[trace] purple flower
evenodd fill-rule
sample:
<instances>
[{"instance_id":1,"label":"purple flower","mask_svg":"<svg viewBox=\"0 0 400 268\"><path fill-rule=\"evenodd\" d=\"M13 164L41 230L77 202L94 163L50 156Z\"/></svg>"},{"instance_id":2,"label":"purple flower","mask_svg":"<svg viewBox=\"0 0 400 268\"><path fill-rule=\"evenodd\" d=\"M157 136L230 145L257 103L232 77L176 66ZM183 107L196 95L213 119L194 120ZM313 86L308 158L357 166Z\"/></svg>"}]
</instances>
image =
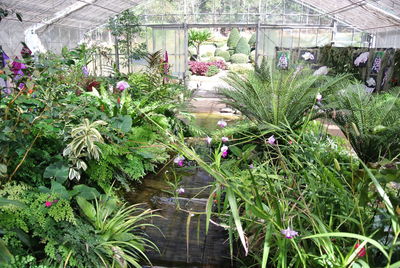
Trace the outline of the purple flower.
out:
<instances>
[{"instance_id":1,"label":"purple flower","mask_svg":"<svg viewBox=\"0 0 400 268\"><path fill-rule=\"evenodd\" d=\"M4 67L6 64L9 59L10 61L10 59L7 54L3 51L2 54L2 61L0 67Z\"/></svg>"},{"instance_id":2,"label":"purple flower","mask_svg":"<svg viewBox=\"0 0 400 268\"><path fill-rule=\"evenodd\" d=\"M11 89L7 87L3 89L3 93L7 95L10 95L12 91L11 90Z\"/></svg>"},{"instance_id":3,"label":"purple flower","mask_svg":"<svg viewBox=\"0 0 400 268\"><path fill-rule=\"evenodd\" d=\"M291 239L297 236L298 236L298 232L296 231L295 231L289 227L286 229L281 230L281 232L285 237L286 238Z\"/></svg>"},{"instance_id":4,"label":"purple flower","mask_svg":"<svg viewBox=\"0 0 400 268\"><path fill-rule=\"evenodd\" d=\"M125 81L119 81L116 86L118 90L119 89L121 91L123 91L128 88L130 87L128 83Z\"/></svg>"},{"instance_id":5,"label":"purple flower","mask_svg":"<svg viewBox=\"0 0 400 268\"><path fill-rule=\"evenodd\" d=\"M321 102L322 100L322 96L319 92L316 96L316 100L317 102Z\"/></svg>"},{"instance_id":6,"label":"purple flower","mask_svg":"<svg viewBox=\"0 0 400 268\"><path fill-rule=\"evenodd\" d=\"M253 163L252 165L251 163L249 166L250 169L253 169L254 167Z\"/></svg>"},{"instance_id":7,"label":"purple flower","mask_svg":"<svg viewBox=\"0 0 400 268\"><path fill-rule=\"evenodd\" d=\"M222 128L226 127L227 126L227 122L223 120L219 120L217 123L218 126Z\"/></svg>"},{"instance_id":8,"label":"purple flower","mask_svg":"<svg viewBox=\"0 0 400 268\"><path fill-rule=\"evenodd\" d=\"M223 137L221 138L222 142L228 142L229 140L229 138L227 137Z\"/></svg>"},{"instance_id":9,"label":"purple flower","mask_svg":"<svg viewBox=\"0 0 400 268\"><path fill-rule=\"evenodd\" d=\"M183 194L185 192L184 188L180 188L175 191L179 194Z\"/></svg>"},{"instance_id":10,"label":"purple flower","mask_svg":"<svg viewBox=\"0 0 400 268\"><path fill-rule=\"evenodd\" d=\"M24 90L25 84L24 83L20 83L18 86L18 88L22 90L23 88Z\"/></svg>"},{"instance_id":11,"label":"purple flower","mask_svg":"<svg viewBox=\"0 0 400 268\"><path fill-rule=\"evenodd\" d=\"M274 135L270 136L268 139L268 143L272 145L274 145L276 141L276 138L275 140Z\"/></svg>"},{"instance_id":12,"label":"purple flower","mask_svg":"<svg viewBox=\"0 0 400 268\"><path fill-rule=\"evenodd\" d=\"M182 167L184 163L185 157L184 157L180 155L179 155L174 159L174 163L178 165L180 167Z\"/></svg>"},{"instance_id":13,"label":"purple flower","mask_svg":"<svg viewBox=\"0 0 400 268\"><path fill-rule=\"evenodd\" d=\"M88 77L89 76L89 72L87 66L83 66L82 69L82 74L85 76L83 77ZM118 85L117 86L118 88Z\"/></svg>"},{"instance_id":14,"label":"purple flower","mask_svg":"<svg viewBox=\"0 0 400 268\"><path fill-rule=\"evenodd\" d=\"M228 154L228 150L229 150L228 146L224 145L221 147L222 157L222 158L226 158Z\"/></svg>"},{"instance_id":15,"label":"purple flower","mask_svg":"<svg viewBox=\"0 0 400 268\"><path fill-rule=\"evenodd\" d=\"M210 145L212 141L212 138L211 137L207 137L206 140L207 144Z\"/></svg>"}]
</instances>

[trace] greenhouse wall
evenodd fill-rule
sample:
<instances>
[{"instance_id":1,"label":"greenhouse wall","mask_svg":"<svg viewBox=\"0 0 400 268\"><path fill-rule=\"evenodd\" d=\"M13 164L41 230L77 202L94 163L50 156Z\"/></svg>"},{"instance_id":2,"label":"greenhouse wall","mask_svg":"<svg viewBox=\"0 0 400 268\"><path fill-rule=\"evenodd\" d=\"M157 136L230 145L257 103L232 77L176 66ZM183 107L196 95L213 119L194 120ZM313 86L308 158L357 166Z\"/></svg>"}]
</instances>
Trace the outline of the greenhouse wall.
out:
<instances>
[{"instance_id":1,"label":"greenhouse wall","mask_svg":"<svg viewBox=\"0 0 400 268\"><path fill-rule=\"evenodd\" d=\"M376 34L376 47L393 48L400 48L400 31L390 30L392 31L385 31L377 33Z\"/></svg>"}]
</instances>

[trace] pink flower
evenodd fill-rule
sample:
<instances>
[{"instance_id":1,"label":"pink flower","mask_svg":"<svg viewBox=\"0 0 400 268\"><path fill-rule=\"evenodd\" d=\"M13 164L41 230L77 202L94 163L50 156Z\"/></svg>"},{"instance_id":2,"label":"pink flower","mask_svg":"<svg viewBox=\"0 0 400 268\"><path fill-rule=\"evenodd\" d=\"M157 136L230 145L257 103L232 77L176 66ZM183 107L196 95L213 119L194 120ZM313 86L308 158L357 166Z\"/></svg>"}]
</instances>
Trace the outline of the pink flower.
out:
<instances>
[{"instance_id":1,"label":"pink flower","mask_svg":"<svg viewBox=\"0 0 400 268\"><path fill-rule=\"evenodd\" d=\"M217 123L218 126L222 128L226 127L227 126L227 122L223 120L219 120Z\"/></svg>"},{"instance_id":2,"label":"pink flower","mask_svg":"<svg viewBox=\"0 0 400 268\"><path fill-rule=\"evenodd\" d=\"M210 145L212 141L212 138L211 137L207 137L206 140L207 144Z\"/></svg>"},{"instance_id":3,"label":"pink flower","mask_svg":"<svg viewBox=\"0 0 400 268\"><path fill-rule=\"evenodd\" d=\"M57 203L58 201L59 200L55 199L54 198L53 203Z\"/></svg>"},{"instance_id":4,"label":"pink flower","mask_svg":"<svg viewBox=\"0 0 400 268\"><path fill-rule=\"evenodd\" d=\"M316 96L316 100L317 102L321 102L322 100L322 96L319 92Z\"/></svg>"},{"instance_id":5,"label":"pink flower","mask_svg":"<svg viewBox=\"0 0 400 268\"><path fill-rule=\"evenodd\" d=\"M275 140L274 135L270 136L268 139L268 143L272 145L274 145L276 141L276 138Z\"/></svg>"},{"instance_id":6,"label":"pink flower","mask_svg":"<svg viewBox=\"0 0 400 268\"><path fill-rule=\"evenodd\" d=\"M46 201L45 204L46 207L51 207L53 203L50 201Z\"/></svg>"},{"instance_id":7,"label":"pink flower","mask_svg":"<svg viewBox=\"0 0 400 268\"><path fill-rule=\"evenodd\" d=\"M184 163L185 157L184 157L180 155L179 155L174 159L174 163L178 165L180 167L182 167Z\"/></svg>"},{"instance_id":8,"label":"pink flower","mask_svg":"<svg viewBox=\"0 0 400 268\"><path fill-rule=\"evenodd\" d=\"M296 231L295 231L289 227L286 229L281 230L281 232L285 237L286 238L291 239L297 236L298 236L298 232Z\"/></svg>"},{"instance_id":9,"label":"pink flower","mask_svg":"<svg viewBox=\"0 0 400 268\"><path fill-rule=\"evenodd\" d=\"M254 167L253 163L252 165L251 163L249 166L250 169L253 169Z\"/></svg>"},{"instance_id":10,"label":"pink flower","mask_svg":"<svg viewBox=\"0 0 400 268\"><path fill-rule=\"evenodd\" d=\"M224 145L221 147L222 157L222 158L226 158L228 154L228 150L229 150L228 146Z\"/></svg>"},{"instance_id":11,"label":"pink flower","mask_svg":"<svg viewBox=\"0 0 400 268\"><path fill-rule=\"evenodd\" d=\"M222 142L228 142L229 140L229 138L227 137L223 137L221 138Z\"/></svg>"},{"instance_id":12,"label":"pink flower","mask_svg":"<svg viewBox=\"0 0 400 268\"><path fill-rule=\"evenodd\" d=\"M125 81L119 81L116 86L118 90L119 89L121 91L123 91L128 88L130 87L128 83Z\"/></svg>"},{"instance_id":13,"label":"pink flower","mask_svg":"<svg viewBox=\"0 0 400 268\"><path fill-rule=\"evenodd\" d=\"M291 146L293 143L293 141L291 140L288 142Z\"/></svg>"},{"instance_id":14,"label":"pink flower","mask_svg":"<svg viewBox=\"0 0 400 268\"><path fill-rule=\"evenodd\" d=\"M183 194L185 192L184 188L180 188L175 191L179 194Z\"/></svg>"},{"instance_id":15,"label":"pink flower","mask_svg":"<svg viewBox=\"0 0 400 268\"><path fill-rule=\"evenodd\" d=\"M358 257L362 257L366 255L366 250L363 246L358 253L357 255ZM358 244L357 242L354 247L356 249L360 246L359 242Z\"/></svg>"}]
</instances>

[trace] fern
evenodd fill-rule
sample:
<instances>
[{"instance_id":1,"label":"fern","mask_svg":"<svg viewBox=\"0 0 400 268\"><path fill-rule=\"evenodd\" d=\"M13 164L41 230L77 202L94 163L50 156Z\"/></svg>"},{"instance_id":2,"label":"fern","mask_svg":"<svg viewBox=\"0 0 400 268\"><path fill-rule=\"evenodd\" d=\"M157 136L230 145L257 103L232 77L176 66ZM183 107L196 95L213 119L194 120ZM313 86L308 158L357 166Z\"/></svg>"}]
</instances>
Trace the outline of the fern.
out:
<instances>
[{"instance_id":1,"label":"fern","mask_svg":"<svg viewBox=\"0 0 400 268\"><path fill-rule=\"evenodd\" d=\"M400 137L398 134L400 131L400 120L399 115L400 107L398 99L399 93L394 90L394 95L373 95L366 92L363 85L352 85L342 90L331 97L331 101L327 108L330 108L329 116L340 128L342 132L346 135L356 153L363 161L370 162L378 161L381 157L388 158L398 157L400 150Z\"/></svg>"}]
</instances>

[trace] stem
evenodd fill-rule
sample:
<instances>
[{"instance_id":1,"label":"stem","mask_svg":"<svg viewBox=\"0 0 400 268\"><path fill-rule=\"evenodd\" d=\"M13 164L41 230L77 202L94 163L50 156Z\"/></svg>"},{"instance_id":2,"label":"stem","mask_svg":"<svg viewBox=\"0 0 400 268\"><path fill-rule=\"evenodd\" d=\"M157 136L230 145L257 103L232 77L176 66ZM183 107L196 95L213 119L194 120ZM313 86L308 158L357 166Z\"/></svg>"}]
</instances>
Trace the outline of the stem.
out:
<instances>
[{"instance_id":1,"label":"stem","mask_svg":"<svg viewBox=\"0 0 400 268\"><path fill-rule=\"evenodd\" d=\"M38 138L39 138L40 134L37 134L36 136L28 148L23 157L19 163L16 167L11 175L10 174L9 180L11 180L14 176L18 170L25 160L28 154L32 148Z\"/></svg>"}]
</instances>

